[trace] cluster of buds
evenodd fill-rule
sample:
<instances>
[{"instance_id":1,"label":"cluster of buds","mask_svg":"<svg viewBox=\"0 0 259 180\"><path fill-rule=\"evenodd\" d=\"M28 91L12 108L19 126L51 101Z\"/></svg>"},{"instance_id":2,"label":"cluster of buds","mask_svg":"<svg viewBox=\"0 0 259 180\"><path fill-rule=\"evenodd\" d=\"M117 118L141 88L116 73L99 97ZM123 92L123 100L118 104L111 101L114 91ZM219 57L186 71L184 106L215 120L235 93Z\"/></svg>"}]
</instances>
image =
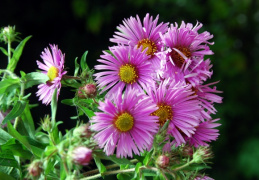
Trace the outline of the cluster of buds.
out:
<instances>
[{"instance_id":1,"label":"cluster of buds","mask_svg":"<svg viewBox=\"0 0 259 180\"><path fill-rule=\"evenodd\" d=\"M89 124L87 123L88 124L83 124L78 127L74 129L73 134L73 136L77 137L86 138L90 138L92 134L92 132L89 128Z\"/></svg>"},{"instance_id":2,"label":"cluster of buds","mask_svg":"<svg viewBox=\"0 0 259 180\"><path fill-rule=\"evenodd\" d=\"M77 93L79 98L92 98L96 96L97 92L96 85L91 83L85 85L81 87L80 86Z\"/></svg>"},{"instance_id":3,"label":"cluster of buds","mask_svg":"<svg viewBox=\"0 0 259 180\"><path fill-rule=\"evenodd\" d=\"M1 30L0 35L0 40L6 42L4 43L8 43L8 41L14 42L12 41L16 41L20 38L17 37L18 33L15 32L15 26L11 27L13 26L9 26L5 27Z\"/></svg>"},{"instance_id":4,"label":"cluster of buds","mask_svg":"<svg viewBox=\"0 0 259 180\"><path fill-rule=\"evenodd\" d=\"M202 163L213 157L213 154L210 148L205 146L202 146L195 151L197 152L194 152L193 157L193 161L196 163Z\"/></svg>"},{"instance_id":5,"label":"cluster of buds","mask_svg":"<svg viewBox=\"0 0 259 180\"><path fill-rule=\"evenodd\" d=\"M30 175L34 177L37 177L41 174L42 170L42 162L39 160L34 160L28 167L27 169L29 174Z\"/></svg>"}]
</instances>

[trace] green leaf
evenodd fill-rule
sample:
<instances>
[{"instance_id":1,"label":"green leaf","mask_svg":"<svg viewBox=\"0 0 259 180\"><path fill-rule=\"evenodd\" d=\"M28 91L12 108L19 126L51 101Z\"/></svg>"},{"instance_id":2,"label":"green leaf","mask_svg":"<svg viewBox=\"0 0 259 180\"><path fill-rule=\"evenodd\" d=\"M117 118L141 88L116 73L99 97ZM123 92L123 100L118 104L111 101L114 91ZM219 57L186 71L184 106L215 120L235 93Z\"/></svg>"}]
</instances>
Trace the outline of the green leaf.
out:
<instances>
[{"instance_id":1,"label":"green leaf","mask_svg":"<svg viewBox=\"0 0 259 180\"><path fill-rule=\"evenodd\" d=\"M25 127L25 128L27 131L30 137L34 138L35 134L35 128L33 119L30 111L29 105L27 102L24 110L22 114L21 113L21 118Z\"/></svg>"},{"instance_id":2,"label":"green leaf","mask_svg":"<svg viewBox=\"0 0 259 180\"><path fill-rule=\"evenodd\" d=\"M4 130L1 128L0 129L0 145L1 145L5 144L8 140L12 139L12 136Z\"/></svg>"},{"instance_id":3,"label":"green leaf","mask_svg":"<svg viewBox=\"0 0 259 180\"><path fill-rule=\"evenodd\" d=\"M26 101L17 101L13 108L9 113L4 119L2 123L3 124L5 124L11 120L16 118L17 117L21 115L24 110L26 105Z\"/></svg>"},{"instance_id":4,"label":"green leaf","mask_svg":"<svg viewBox=\"0 0 259 180\"><path fill-rule=\"evenodd\" d=\"M85 116L86 114L89 119L95 115L93 111L84 106L79 103L76 103L76 104L80 109L81 110L85 113Z\"/></svg>"},{"instance_id":5,"label":"green leaf","mask_svg":"<svg viewBox=\"0 0 259 180\"><path fill-rule=\"evenodd\" d=\"M152 149L151 151L147 152L147 153L143 161L143 163L146 167L147 166L153 153Z\"/></svg>"},{"instance_id":6,"label":"green leaf","mask_svg":"<svg viewBox=\"0 0 259 180\"><path fill-rule=\"evenodd\" d=\"M3 53L4 54L7 56L8 56L8 52L6 51L7 50L2 47L0 47L0 49Z\"/></svg>"},{"instance_id":7,"label":"green leaf","mask_svg":"<svg viewBox=\"0 0 259 180\"><path fill-rule=\"evenodd\" d=\"M210 169L211 167L204 164L190 164L190 165L184 168L184 170L193 171L199 171L203 169Z\"/></svg>"},{"instance_id":8,"label":"green leaf","mask_svg":"<svg viewBox=\"0 0 259 180\"><path fill-rule=\"evenodd\" d=\"M124 174L120 173L118 174L117 175L117 179L120 180L132 180L133 176L132 172L131 174Z\"/></svg>"},{"instance_id":9,"label":"green leaf","mask_svg":"<svg viewBox=\"0 0 259 180\"><path fill-rule=\"evenodd\" d=\"M61 103L71 106L75 105L74 104L74 99L65 99L61 101Z\"/></svg>"},{"instance_id":10,"label":"green leaf","mask_svg":"<svg viewBox=\"0 0 259 180\"><path fill-rule=\"evenodd\" d=\"M101 175L102 175L102 173L106 172L106 168L98 157L94 157L95 162L98 169Z\"/></svg>"},{"instance_id":11,"label":"green leaf","mask_svg":"<svg viewBox=\"0 0 259 180\"><path fill-rule=\"evenodd\" d=\"M27 139L24 137L18 132L14 129L10 122L8 122L7 125L8 130L9 134L19 141L20 143L24 145L27 149L31 151L31 147Z\"/></svg>"},{"instance_id":12,"label":"green leaf","mask_svg":"<svg viewBox=\"0 0 259 180\"><path fill-rule=\"evenodd\" d=\"M49 80L49 77L47 75L40 72L34 72L26 74L25 78L24 76L25 80L25 87L26 89L32 87L32 86L40 84L45 83Z\"/></svg>"},{"instance_id":13,"label":"green leaf","mask_svg":"<svg viewBox=\"0 0 259 180\"><path fill-rule=\"evenodd\" d=\"M86 51L81 58L80 64L82 71L89 70L89 68L86 62L86 56L87 58L88 51Z\"/></svg>"},{"instance_id":14,"label":"green leaf","mask_svg":"<svg viewBox=\"0 0 259 180\"><path fill-rule=\"evenodd\" d=\"M4 180L15 180L13 177L7 174L0 172L0 177Z\"/></svg>"},{"instance_id":15,"label":"green leaf","mask_svg":"<svg viewBox=\"0 0 259 180\"><path fill-rule=\"evenodd\" d=\"M0 166L7 166L12 167L19 168L19 166L12 153L10 150L8 150L0 152Z\"/></svg>"},{"instance_id":16,"label":"green leaf","mask_svg":"<svg viewBox=\"0 0 259 180\"><path fill-rule=\"evenodd\" d=\"M48 159L45 163L44 161L44 165L47 167L44 168L45 174L46 175L47 175L53 171L53 167L55 166L56 159L55 161L53 158Z\"/></svg>"},{"instance_id":17,"label":"green leaf","mask_svg":"<svg viewBox=\"0 0 259 180\"><path fill-rule=\"evenodd\" d=\"M51 146L47 146L45 150L44 155L47 156L52 155L57 152L57 147L55 146L49 145Z\"/></svg>"},{"instance_id":18,"label":"green leaf","mask_svg":"<svg viewBox=\"0 0 259 180\"><path fill-rule=\"evenodd\" d=\"M10 178L10 176L14 178L15 179L20 179L20 172L17 168L5 166L0 166L0 174L1 176L0 176L2 180L2 174L1 173L5 174L6 175L10 175L6 178L8 179L3 178L5 180L12 180L14 179ZM4 178L5 176L3 174L3 176Z\"/></svg>"},{"instance_id":19,"label":"green leaf","mask_svg":"<svg viewBox=\"0 0 259 180\"><path fill-rule=\"evenodd\" d=\"M79 63L78 65L77 60L78 58L76 56L75 61L75 67L74 76L77 76L78 75L79 67Z\"/></svg>"},{"instance_id":20,"label":"green leaf","mask_svg":"<svg viewBox=\"0 0 259 180\"><path fill-rule=\"evenodd\" d=\"M8 64L7 69L11 71L12 72L14 71L19 60L21 55L22 55L23 49L26 43L32 36L29 36L27 37L19 43L19 44L16 48L13 53L13 55L11 59L11 62Z\"/></svg>"},{"instance_id":21,"label":"green leaf","mask_svg":"<svg viewBox=\"0 0 259 180\"><path fill-rule=\"evenodd\" d=\"M125 158L118 158L114 155L110 156L108 156L108 159L119 165L128 165L126 164L131 165L134 164L129 160Z\"/></svg>"},{"instance_id":22,"label":"green leaf","mask_svg":"<svg viewBox=\"0 0 259 180\"><path fill-rule=\"evenodd\" d=\"M20 86L20 79L16 78L17 79L6 79L0 82L0 94L2 94L13 90L14 89L15 89Z\"/></svg>"},{"instance_id":23,"label":"green leaf","mask_svg":"<svg viewBox=\"0 0 259 180\"><path fill-rule=\"evenodd\" d=\"M52 96L51 107L51 116L52 122L55 122L57 107L57 90L56 88ZM56 124L52 124L53 126Z\"/></svg>"}]
</instances>

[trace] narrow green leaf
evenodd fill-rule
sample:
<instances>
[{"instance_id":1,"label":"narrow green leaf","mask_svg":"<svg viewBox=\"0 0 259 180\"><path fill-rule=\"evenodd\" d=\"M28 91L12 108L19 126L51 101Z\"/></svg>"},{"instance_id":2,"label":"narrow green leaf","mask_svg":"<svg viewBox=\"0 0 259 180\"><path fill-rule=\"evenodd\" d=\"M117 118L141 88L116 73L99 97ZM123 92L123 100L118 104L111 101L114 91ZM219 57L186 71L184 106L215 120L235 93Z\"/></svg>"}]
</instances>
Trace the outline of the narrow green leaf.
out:
<instances>
[{"instance_id":1,"label":"narrow green leaf","mask_svg":"<svg viewBox=\"0 0 259 180\"><path fill-rule=\"evenodd\" d=\"M77 76L78 74L79 69L79 65L77 61L78 58L76 56L75 61L75 67L74 76Z\"/></svg>"},{"instance_id":2,"label":"narrow green leaf","mask_svg":"<svg viewBox=\"0 0 259 180\"><path fill-rule=\"evenodd\" d=\"M97 157L94 157L95 162L98 169L102 176L102 173L106 172L106 167L102 164L101 160Z\"/></svg>"},{"instance_id":3,"label":"narrow green leaf","mask_svg":"<svg viewBox=\"0 0 259 180\"><path fill-rule=\"evenodd\" d=\"M7 125L8 130L9 134L19 141L20 143L24 145L27 149L31 151L31 147L27 139L20 134L20 133L15 130L10 122L8 122Z\"/></svg>"},{"instance_id":4,"label":"narrow green leaf","mask_svg":"<svg viewBox=\"0 0 259 180\"><path fill-rule=\"evenodd\" d=\"M18 79L6 79L2 81L0 81L0 94L1 94L11 91L16 88L20 86L20 79L16 78Z\"/></svg>"},{"instance_id":5,"label":"narrow green leaf","mask_svg":"<svg viewBox=\"0 0 259 180\"><path fill-rule=\"evenodd\" d=\"M108 159L119 165L124 165L122 164L126 165L129 164L127 165L132 165L133 163L129 160L125 158L118 158L114 155L110 155L112 156L108 156Z\"/></svg>"},{"instance_id":6,"label":"narrow green leaf","mask_svg":"<svg viewBox=\"0 0 259 180\"><path fill-rule=\"evenodd\" d=\"M51 107L51 116L52 122L55 122L57 107L57 90L56 88L52 96ZM53 124L52 124L53 126L55 125Z\"/></svg>"},{"instance_id":7,"label":"narrow green leaf","mask_svg":"<svg viewBox=\"0 0 259 180\"><path fill-rule=\"evenodd\" d=\"M153 154L153 151L149 151L149 153L148 151L143 161L143 163L146 167L147 166L152 154Z\"/></svg>"},{"instance_id":8,"label":"narrow green leaf","mask_svg":"<svg viewBox=\"0 0 259 180\"><path fill-rule=\"evenodd\" d=\"M89 70L89 68L86 62L86 58L88 53L88 51L86 51L81 58L80 64L82 71L87 70Z\"/></svg>"},{"instance_id":9,"label":"narrow green leaf","mask_svg":"<svg viewBox=\"0 0 259 180\"><path fill-rule=\"evenodd\" d=\"M79 110L82 110L89 119L95 115L93 111L84 106L79 103L75 104L81 109Z\"/></svg>"},{"instance_id":10,"label":"narrow green leaf","mask_svg":"<svg viewBox=\"0 0 259 180\"><path fill-rule=\"evenodd\" d=\"M12 136L4 130L1 128L0 129L0 145L2 145L6 143L6 142L12 138Z\"/></svg>"},{"instance_id":11,"label":"narrow green leaf","mask_svg":"<svg viewBox=\"0 0 259 180\"><path fill-rule=\"evenodd\" d=\"M40 72L34 72L26 74L25 79L25 88L29 88L35 85L41 84L42 83L46 83L49 79L49 77L47 75Z\"/></svg>"},{"instance_id":12,"label":"narrow green leaf","mask_svg":"<svg viewBox=\"0 0 259 180\"><path fill-rule=\"evenodd\" d=\"M53 168L55 164L55 163L57 161L52 158L50 158L46 163L46 167L44 169L45 175L47 175L54 170L53 169Z\"/></svg>"},{"instance_id":13,"label":"narrow green leaf","mask_svg":"<svg viewBox=\"0 0 259 180\"><path fill-rule=\"evenodd\" d=\"M34 138L35 134L35 128L33 119L30 111L29 105L27 102L24 110L22 114L21 113L21 118L28 133L30 137Z\"/></svg>"},{"instance_id":14,"label":"narrow green leaf","mask_svg":"<svg viewBox=\"0 0 259 180\"><path fill-rule=\"evenodd\" d=\"M3 53L4 54L7 56L8 56L8 52L6 51L7 50L2 47L0 47L0 49Z\"/></svg>"},{"instance_id":15,"label":"narrow green leaf","mask_svg":"<svg viewBox=\"0 0 259 180\"><path fill-rule=\"evenodd\" d=\"M19 44L16 48L13 53L13 55L11 59L11 62L8 64L7 69L11 71L12 72L14 71L19 60L21 55L22 55L23 49L26 43L32 36L29 36L27 37L19 43Z\"/></svg>"},{"instance_id":16,"label":"narrow green leaf","mask_svg":"<svg viewBox=\"0 0 259 180\"><path fill-rule=\"evenodd\" d=\"M2 123L3 124L5 124L11 120L16 118L17 117L21 115L24 110L26 105L26 101L17 101L13 108L9 113L4 119Z\"/></svg>"},{"instance_id":17,"label":"narrow green leaf","mask_svg":"<svg viewBox=\"0 0 259 180\"><path fill-rule=\"evenodd\" d=\"M75 105L74 104L74 99L65 99L61 101L61 103L71 106Z\"/></svg>"}]
</instances>

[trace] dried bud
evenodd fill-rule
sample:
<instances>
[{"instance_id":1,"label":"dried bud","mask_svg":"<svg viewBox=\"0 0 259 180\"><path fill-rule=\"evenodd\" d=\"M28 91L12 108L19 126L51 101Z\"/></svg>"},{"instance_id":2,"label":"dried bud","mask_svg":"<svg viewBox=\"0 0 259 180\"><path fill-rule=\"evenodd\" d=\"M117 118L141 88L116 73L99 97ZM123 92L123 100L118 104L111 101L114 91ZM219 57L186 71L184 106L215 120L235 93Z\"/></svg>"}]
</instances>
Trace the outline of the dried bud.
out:
<instances>
[{"instance_id":1,"label":"dried bud","mask_svg":"<svg viewBox=\"0 0 259 180\"><path fill-rule=\"evenodd\" d=\"M164 168L168 167L170 162L170 158L169 157L164 155L161 155L157 158L156 163L160 168Z\"/></svg>"},{"instance_id":2,"label":"dried bud","mask_svg":"<svg viewBox=\"0 0 259 180\"><path fill-rule=\"evenodd\" d=\"M74 129L73 134L75 136L88 138L91 137L92 133L92 132L89 128L89 124L83 124L78 127Z\"/></svg>"},{"instance_id":3,"label":"dried bud","mask_svg":"<svg viewBox=\"0 0 259 180\"><path fill-rule=\"evenodd\" d=\"M200 148L196 150L196 151L193 155L193 159L195 163L202 163L207 160L212 158L213 156L213 154L210 148L208 147L200 147Z\"/></svg>"},{"instance_id":4,"label":"dried bud","mask_svg":"<svg viewBox=\"0 0 259 180\"><path fill-rule=\"evenodd\" d=\"M79 88L78 93L78 97L81 98L91 98L96 96L97 92L96 85L94 84L87 84L84 86Z\"/></svg>"},{"instance_id":5,"label":"dried bud","mask_svg":"<svg viewBox=\"0 0 259 180\"><path fill-rule=\"evenodd\" d=\"M92 150L88 148L83 146L79 146L79 147L74 148L72 152L72 158L74 162L74 163L82 165L88 165L92 158Z\"/></svg>"},{"instance_id":6,"label":"dried bud","mask_svg":"<svg viewBox=\"0 0 259 180\"><path fill-rule=\"evenodd\" d=\"M27 169L28 171L31 176L36 177L40 175L42 171L42 162L40 160L36 160L32 162Z\"/></svg>"},{"instance_id":7,"label":"dried bud","mask_svg":"<svg viewBox=\"0 0 259 180\"><path fill-rule=\"evenodd\" d=\"M42 128L44 131L49 132L52 128L51 121L49 115L47 115L47 117L46 115L42 121L41 119Z\"/></svg>"}]
</instances>

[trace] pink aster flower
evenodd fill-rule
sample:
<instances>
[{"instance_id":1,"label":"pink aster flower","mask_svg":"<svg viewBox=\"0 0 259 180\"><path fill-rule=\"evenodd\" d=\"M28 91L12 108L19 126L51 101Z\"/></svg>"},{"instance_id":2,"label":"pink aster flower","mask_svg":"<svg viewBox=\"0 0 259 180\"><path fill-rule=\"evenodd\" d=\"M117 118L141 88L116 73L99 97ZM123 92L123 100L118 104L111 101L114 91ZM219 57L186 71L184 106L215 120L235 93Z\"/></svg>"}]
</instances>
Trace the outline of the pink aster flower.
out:
<instances>
[{"instance_id":1,"label":"pink aster flower","mask_svg":"<svg viewBox=\"0 0 259 180\"><path fill-rule=\"evenodd\" d=\"M155 67L159 66L159 60L156 56L155 53L159 52L163 46L161 43L161 39L159 34L163 34L167 31L168 27L168 23L162 23L158 24L159 14L153 21L153 17L148 14L146 14L145 18L144 16L143 25L138 15L137 14L136 18L132 17L123 21L123 25L121 24L116 28L120 31L115 32L114 38L111 38L110 41L113 42L120 44L128 45L132 47L138 46L137 47L137 48L141 48L142 50L147 49L146 53L150 57L149 59Z\"/></svg>"},{"instance_id":2,"label":"pink aster flower","mask_svg":"<svg viewBox=\"0 0 259 180\"><path fill-rule=\"evenodd\" d=\"M171 76L170 73L174 73L177 71L172 67L175 67L181 71L186 76L188 76L184 78L195 77L200 78L199 75L211 77L212 72L209 71L210 67L207 63L203 64L204 55L209 55L213 54L208 45L206 44L214 44L207 41L214 37L209 32L205 31L205 32L199 34L198 31L202 26L202 24L198 23L194 26L190 23L185 24L183 21L179 28L177 22L174 26L172 23L167 33L161 36L162 42L169 49L165 51L167 58L167 67L169 75L167 76ZM205 67L206 64L209 67Z\"/></svg>"},{"instance_id":3,"label":"pink aster flower","mask_svg":"<svg viewBox=\"0 0 259 180\"><path fill-rule=\"evenodd\" d=\"M59 50L57 45L50 45L51 51L46 47L42 53L41 57L43 60L44 64L39 61L37 61L37 66L38 64L39 69L44 70L41 72L49 76L49 81L45 84L40 84L38 87L37 96L39 96L39 100L42 100L43 104L44 104L48 105L51 101L53 93L54 93L55 89L57 89L57 96L59 95L61 87L61 80L63 75L67 73L64 69L64 64L65 54L62 54L61 50L60 49Z\"/></svg>"},{"instance_id":4,"label":"pink aster flower","mask_svg":"<svg viewBox=\"0 0 259 180\"><path fill-rule=\"evenodd\" d=\"M155 111L150 115L159 116L159 123L161 126L168 120L170 120L168 130L168 134L172 135L175 139L175 140L178 145L185 143L184 136L191 137L195 130L195 126L199 124L201 116L201 108L199 104L200 102L196 99L196 95L192 91L190 85L187 85L183 82L170 81L167 79L158 86L160 87L154 87L149 90L149 94L158 108L159 109Z\"/></svg>"},{"instance_id":5,"label":"pink aster flower","mask_svg":"<svg viewBox=\"0 0 259 180\"><path fill-rule=\"evenodd\" d=\"M96 131L94 138L102 149L103 147L105 152L108 155L113 155L116 147L116 157L132 157L133 153L140 155L140 152L142 152L151 146L153 141L153 135L157 132L158 128L158 123L157 125L158 118L150 115L156 108L149 97L143 94L137 93L139 92L133 89L128 89L124 94L120 91L116 94L114 94L114 98L112 98L112 101L106 98L104 102L99 102L99 109L102 111L94 113L96 114L91 121L92 125L89 127L94 131Z\"/></svg>"},{"instance_id":6,"label":"pink aster flower","mask_svg":"<svg viewBox=\"0 0 259 180\"><path fill-rule=\"evenodd\" d=\"M195 147L204 146L208 146L207 142L215 141L219 135L218 131L220 130L214 128L219 126L222 124L216 123L219 119L214 119L216 120L210 120L202 122L197 126L194 128L196 129L194 135L193 133L192 137L186 137L186 141L188 141L190 145L194 146Z\"/></svg>"},{"instance_id":7,"label":"pink aster flower","mask_svg":"<svg viewBox=\"0 0 259 180\"><path fill-rule=\"evenodd\" d=\"M139 90L146 89L147 84L152 84L153 80L151 75L152 71L150 62L146 61L149 57L144 53L142 53L140 49L128 47L129 46L117 46L110 48L111 54L104 51L104 55L100 55L102 59L97 60L104 64L100 65L96 65L95 68L97 70L103 70L103 71L95 74L97 82L99 88L103 88L100 94L109 89L110 89L107 95L109 96L114 93L118 91L118 89L124 89L124 87L129 88L135 88Z\"/></svg>"}]
</instances>

